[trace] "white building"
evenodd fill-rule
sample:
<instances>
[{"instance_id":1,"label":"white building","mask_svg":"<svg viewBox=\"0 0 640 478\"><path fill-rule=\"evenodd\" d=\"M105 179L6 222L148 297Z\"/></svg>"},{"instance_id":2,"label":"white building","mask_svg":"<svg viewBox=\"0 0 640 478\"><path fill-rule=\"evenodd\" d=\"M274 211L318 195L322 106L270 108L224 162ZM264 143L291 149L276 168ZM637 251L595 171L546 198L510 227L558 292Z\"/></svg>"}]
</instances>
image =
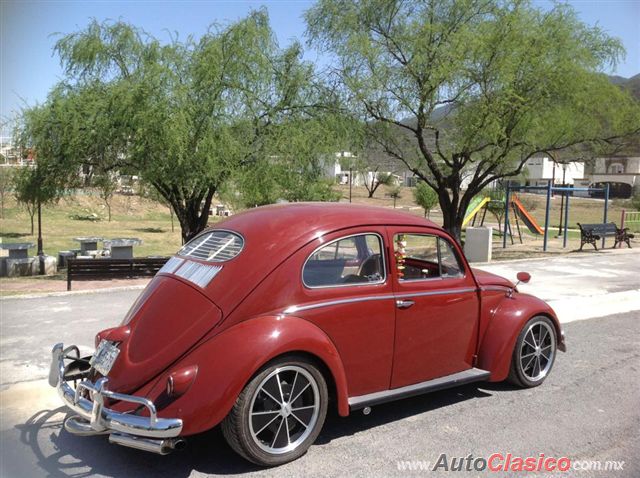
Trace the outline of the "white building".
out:
<instances>
[{"instance_id":1,"label":"white building","mask_svg":"<svg viewBox=\"0 0 640 478\"><path fill-rule=\"evenodd\" d=\"M536 186L546 186L551 179L555 185L566 184L578 186L584 178L585 167L584 162L579 162L557 163L545 156L540 156L531 158L525 163L526 173L525 173L527 185Z\"/></svg>"},{"instance_id":2,"label":"white building","mask_svg":"<svg viewBox=\"0 0 640 478\"><path fill-rule=\"evenodd\" d=\"M634 189L640 188L640 157L634 156L614 156L616 157L598 158L597 157L593 165L593 170L588 175L591 185L598 186L605 184L610 184L612 196L625 198L630 197Z\"/></svg>"}]
</instances>

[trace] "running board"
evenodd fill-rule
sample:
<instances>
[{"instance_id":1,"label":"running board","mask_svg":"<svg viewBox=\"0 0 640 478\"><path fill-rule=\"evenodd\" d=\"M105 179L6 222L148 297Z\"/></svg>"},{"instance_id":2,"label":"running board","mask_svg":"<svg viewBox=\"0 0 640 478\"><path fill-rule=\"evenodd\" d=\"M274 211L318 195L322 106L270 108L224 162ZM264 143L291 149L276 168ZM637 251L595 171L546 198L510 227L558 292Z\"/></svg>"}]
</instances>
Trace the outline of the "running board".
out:
<instances>
[{"instance_id":1,"label":"running board","mask_svg":"<svg viewBox=\"0 0 640 478\"><path fill-rule=\"evenodd\" d=\"M476 368L472 368L467 370L450 375L395 389L387 390L349 398L348 401L350 410L358 410L367 407L387 402L445 389L488 379L490 375L489 371Z\"/></svg>"}]
</instances>

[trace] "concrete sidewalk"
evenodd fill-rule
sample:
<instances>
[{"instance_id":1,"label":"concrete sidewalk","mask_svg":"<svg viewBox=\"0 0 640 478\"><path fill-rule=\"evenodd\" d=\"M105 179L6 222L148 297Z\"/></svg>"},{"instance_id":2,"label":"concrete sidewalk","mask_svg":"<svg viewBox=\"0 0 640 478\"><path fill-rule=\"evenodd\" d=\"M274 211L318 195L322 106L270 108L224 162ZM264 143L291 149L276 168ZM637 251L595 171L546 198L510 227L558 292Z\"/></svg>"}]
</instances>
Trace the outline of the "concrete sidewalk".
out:
<instances>
[{"instance_id":1,"label":"concrete sidewalk","mask_svg":"<svg viewBox=\"0 0 640 478\"><path fill-rule=\"evenodd\" d=\"M520 291L532 294L545 300L552 306L563 323L631 311L640 309L640 251L632 249L610 250L532 260L520 260L487 264L480 264L472 266L506 277L515 282L517 271L528 271L532 277L529 284L518 285Z\"/></svg>"}]
</instances>

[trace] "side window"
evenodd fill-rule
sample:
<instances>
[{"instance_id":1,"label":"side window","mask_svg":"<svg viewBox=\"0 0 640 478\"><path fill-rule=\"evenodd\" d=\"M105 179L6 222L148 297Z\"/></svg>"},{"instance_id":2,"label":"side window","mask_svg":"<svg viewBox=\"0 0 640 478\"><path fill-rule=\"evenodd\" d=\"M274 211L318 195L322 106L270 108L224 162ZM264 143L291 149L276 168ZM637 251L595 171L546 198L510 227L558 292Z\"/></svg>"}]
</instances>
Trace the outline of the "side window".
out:
<instances>
[{"instance_id":1,"label":"side window","mask_svg":"<svg viewBox=\"0 0 640 478\"><path fill-rule=\"evenodd\" d=\"M304 264L302 276L304 285L308 287L326 287L356 284L366 284L383 282L386 277L382 248L382 239L376 234L361 234L340 239L323 246L312 253Z\"/></svg>"},{"instance_id":2,"label":"side window","mask_svg":"<svg viewBox=\"0 0 640 478\"><path fill-rule=\"evenodd\" d=\"M454 249L448 241L434 235L414 234L397 234L394 239L396 266L398 271L398 279L402 281L422 279L457 277L462 276L462 268Z\"/></svg>"},{"instance_id":3,"label":"side window","mask_svg":"<svg viewBox=\"0 0 640 478\"><path fill-rule=\"evenodd\" d=\"M439 237L439 245L441 269L441 277L459 277L463 275L463 269L458 257L452 245L447 241Z\"/></svg>"}]
</instances>

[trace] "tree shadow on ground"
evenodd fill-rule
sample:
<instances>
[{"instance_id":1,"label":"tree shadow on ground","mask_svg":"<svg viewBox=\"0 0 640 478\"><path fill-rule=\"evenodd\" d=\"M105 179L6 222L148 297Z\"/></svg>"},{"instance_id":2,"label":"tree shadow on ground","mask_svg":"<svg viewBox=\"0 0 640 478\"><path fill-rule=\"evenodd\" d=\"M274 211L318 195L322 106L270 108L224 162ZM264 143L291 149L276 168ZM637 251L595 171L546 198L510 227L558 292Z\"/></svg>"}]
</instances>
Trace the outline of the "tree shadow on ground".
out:
<instances>
[{"instance_id":1,"label":"tree shadow on ground","mask_svg":"<svg viewBox=\"0 0 640 478\"><path fill-rule=\"evenodd\" d=\"M13 232L3 231L1 234L2 237L5 238L15 239L24 237L32 235L30 233L26 232Z\"/></svg>"},{"instance_id":2,"label":"tree shadow on ground","mask_svg":"<svg viewBox=\"0 0 640 478\"><path fill-rule=\"evenodd\" d=\"M135 231L145 233L163 233L164 229L157 227L147 227L143 228L138 228L132 229Z\"/></svg>"}]
</instances>

